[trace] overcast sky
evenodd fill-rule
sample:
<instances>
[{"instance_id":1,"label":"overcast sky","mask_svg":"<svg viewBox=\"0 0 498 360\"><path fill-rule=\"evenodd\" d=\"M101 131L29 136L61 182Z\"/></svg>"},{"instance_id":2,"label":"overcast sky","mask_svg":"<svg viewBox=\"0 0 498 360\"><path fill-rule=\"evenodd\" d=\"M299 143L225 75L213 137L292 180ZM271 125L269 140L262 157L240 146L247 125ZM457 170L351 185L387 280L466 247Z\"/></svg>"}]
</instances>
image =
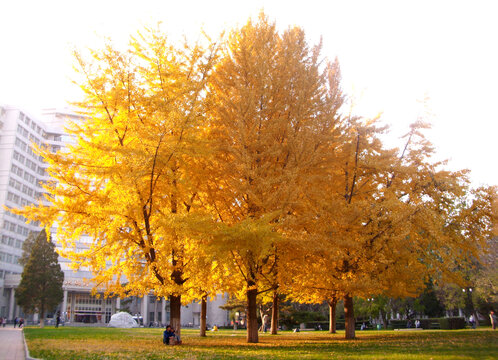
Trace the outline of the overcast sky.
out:
<instances>
[{"instance_id":1,"label":"overcast sky","mask_svg":"<svg viewBox=\"0 0 498 360\"><path fill-rule=\"evenodd\" d=\"M323 54L331 59L338 57L342 67L344 90L356 100L357 112L370 117L381 112L383 121L391 125L393 144L423 110L420 101L427 95L433 130L427 134L437 148L439 158L449 158L451 169L470 168L474 184L498 184L498 168L495 161L498 124L498 1L492 1L288 1L185 1L151 0L131 1L125 0L49 1L5 0L0 3L0 103L21 106L35 113L43 107L61 106L78 96L78 89L71 84L73 60L71 48L96 47L102 36L107 36L119 43L144 26L155 26L159 20L170 35L178 37L184 34L194 40L202 27L209 35L216 36L223 30L244 24L249 17L256 18L261 9L283 29L291 25L298 25L304 28L311 43L316 43L323 37Z\"/></svg>"}]
</instances>

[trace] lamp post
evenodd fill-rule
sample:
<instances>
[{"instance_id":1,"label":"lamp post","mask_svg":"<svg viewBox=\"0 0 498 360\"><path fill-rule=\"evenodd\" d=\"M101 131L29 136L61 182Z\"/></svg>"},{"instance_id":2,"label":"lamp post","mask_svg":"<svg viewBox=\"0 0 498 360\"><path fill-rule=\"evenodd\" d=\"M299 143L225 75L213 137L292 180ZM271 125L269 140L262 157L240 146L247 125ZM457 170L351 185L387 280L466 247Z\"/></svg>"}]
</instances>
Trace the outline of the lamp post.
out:
<instances>
[{"instance_id":1,"label":"lamp post","mask_svg":"<svg viewBox=\"0 0 498 360\"><path fill-rule=\"evenodd\" d=\"M464 299L465 303L465 315L468 317L472 314L474 313L474 309L472 296L473 288L471 287L465 287L467 288L462 288L462 291L465 295Z\"/></svg>"}]
</instances>

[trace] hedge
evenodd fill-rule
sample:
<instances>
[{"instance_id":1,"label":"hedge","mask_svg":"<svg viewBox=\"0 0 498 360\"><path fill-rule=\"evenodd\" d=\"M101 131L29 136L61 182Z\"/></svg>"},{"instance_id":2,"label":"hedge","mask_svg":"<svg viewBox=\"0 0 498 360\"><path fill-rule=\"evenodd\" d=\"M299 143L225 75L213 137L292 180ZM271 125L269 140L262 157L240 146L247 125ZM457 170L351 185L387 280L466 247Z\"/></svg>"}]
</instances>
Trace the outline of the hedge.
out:
<instances>
[{"instance_id":1,"label":"hedge","mask_svg":"<svg viewBox=\"0 0 498 360\"><path fill-rule=\"evenodd\" d=\"M463 329L466 327L466 323L465 318L461 317L452 317L448 318L440 318L439 320L441 329L448 330Z\"/></svg>"}]
</instances>

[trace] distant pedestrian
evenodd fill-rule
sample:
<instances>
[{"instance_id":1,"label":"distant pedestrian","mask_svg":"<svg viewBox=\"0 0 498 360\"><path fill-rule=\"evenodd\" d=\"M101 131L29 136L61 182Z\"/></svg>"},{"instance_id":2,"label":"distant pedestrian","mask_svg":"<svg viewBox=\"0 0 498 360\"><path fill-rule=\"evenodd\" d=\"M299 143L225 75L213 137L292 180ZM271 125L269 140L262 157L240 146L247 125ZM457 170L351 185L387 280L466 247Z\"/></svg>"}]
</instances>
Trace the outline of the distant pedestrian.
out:
<instances>
[{"instance_id":1,"label":"distant pedestrian","mask_svg":"<svg viewBox=\"0 0 498 360\"><path fill-rule=\"evenodd\" d=\"M491 311L489 316L490 316L491 325L493 330L497 329L496 328L497 322L498 320L496 316L494 311Z\"/></svg>"},{"instance_id":2,"label":"distant pedestrian","mask_svg":"<svg viewBox=\"0 0 498 360\"><path fill-rule=\"evenodd\" d=\"M19 321L19 328L23 328L24 320L24 318L20 318Z\"/></svg>"},{"instance_id":3,"label":"distant pedestrian","mask_svg":"<svg viewBox=\"0 0 498 360\"><path fill-rule=\"evenodd\" d=\"M61 318L60 316L60 312L57 313L56 322L56 326L54 327L58 328L60 323Z\"/></svg>"},{"instance_id":4,"label":"distant pedestrian","mask_svg":"<svg viewBox=\"0 0 498 360\"><path fill-rule=\"evenodd\" d=\"M475 329L476 327L475 319L473 314L471 314L469 318L469 323L472 329Z\"/></svg>"},{"instance_id":5,"label":"distant pedestrian","mask_svg":"<svg viewBox=\"0 0 498 360\"><path fill-rule=\"evenodd\" d=\"M14 329L16 327L18 322L18 318L16 317L15 316L14 323Z\"/></svg>"},{"instance_id":6,"label":"distant pedestrian","mask_svg":"<svg viewBox=\"0 0 498 360\"><path fill-rule=\"evenodd\" d=\"M267 333L268 323L268 315L266 314L264 314L262 318L262 322L263 332Z\"/></svg>"}]
</instances>

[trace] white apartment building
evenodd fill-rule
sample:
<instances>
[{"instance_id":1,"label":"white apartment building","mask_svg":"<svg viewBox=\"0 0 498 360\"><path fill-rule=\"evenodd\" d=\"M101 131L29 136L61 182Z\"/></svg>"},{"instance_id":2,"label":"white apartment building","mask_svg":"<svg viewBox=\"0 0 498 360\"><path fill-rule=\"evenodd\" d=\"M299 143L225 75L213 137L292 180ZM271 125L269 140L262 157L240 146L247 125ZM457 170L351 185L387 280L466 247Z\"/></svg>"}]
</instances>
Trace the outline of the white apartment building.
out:
<instances>
[{"instance_id":1,"label":"white apartment building","mask_svg":"<svg viewBox=\"0 0 498 360\"><path fill-rule=\"evenodd\" d=\"M7 211L4 207L11 208L22 207L38 201L42 196L44 190L41 186L48 178L45 171L46 165L41 158L33 152L31 144L50 146L51 150L56 151L62 146L61 132L50 128L41 121L28 113L17 108L6 106L0 106L0 285L1 289L0 298L0 316L6 317L11 303L10 295L4 285L6 276L13 274L20 274L23 270L18 260L22 253L22 245L24 240L30 232L41 231L37 223L28 224L25 218Z\"/></svg>"},{"instance_id":2,"label":"white apartment building","mask_svg":"<svg viewBox=\"0 0 498 360\"><path fill-rule=\"evenodd\" d=\"M27 224L25 218L13 214L3 208L3 204L8 208L22 207L35 202L42 196L43 190L41 184L49 179L45 171L46 165L41 158L32 151L31 144L50 146L51 151L58 151L72 140L64 131L64 124L69 120L78 121L84 118L69 109L46 109L41 117L37 118L17 108L6 106L0 106L0 284L0 316L12 320L16 317L25 316L15 302L15 290L19 283L22 270L18 260L22 253L22 243L31 231L37 232L42 229L36 224ZM154 296L122 299L117 298L107 299L93 297L90 293L91 285L83 281L92 277L89 271L72 271L67 260L59 256L59 262L65 276L63 287L64 299L58 310L66 323L77 325L82 324L102 325L108 322L112 314L119 310L125 310L138 315L146 326L150 323L163 324L169 323L169 305L166 299L158 299ZM226 300L222 295L213 301L208 302L207 313L207 324L222 326L228 325L230 320L228 312L219 308ZM195 303L182 307L182 321L185 326L200 326L200 305ZM83 235L78 246L84 247L86 243L93 241L88 237ZM37 321L37 317L26 317L32 321Z\"/></svg>"}]
</instances>

